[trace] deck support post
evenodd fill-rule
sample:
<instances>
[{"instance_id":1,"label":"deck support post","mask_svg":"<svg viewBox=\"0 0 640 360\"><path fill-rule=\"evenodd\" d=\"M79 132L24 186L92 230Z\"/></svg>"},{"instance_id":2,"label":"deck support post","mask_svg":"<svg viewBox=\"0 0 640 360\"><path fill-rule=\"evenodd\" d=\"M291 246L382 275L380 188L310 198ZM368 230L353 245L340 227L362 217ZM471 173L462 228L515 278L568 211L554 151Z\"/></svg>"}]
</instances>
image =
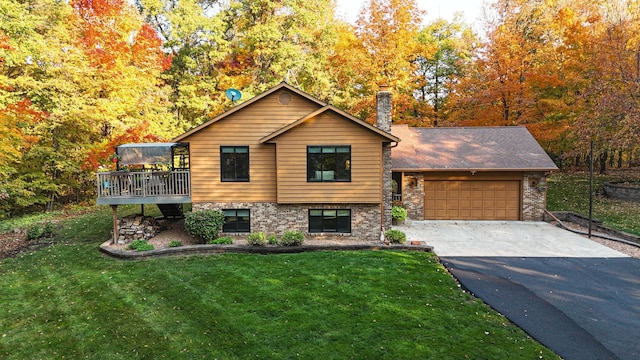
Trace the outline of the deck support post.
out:
<instances>
[{"instance_id":1,"label":"deck support post","mask_svg":"<svg viewBox=\"0 0 640 360\"><path fill-rule=\"evenodd\" d=\"M117 211L118 205L111 205L111 207L113 211L113 232L112 243L113 245L117 244L118 236L119 236L118 223L118 218Z\"/></svg>"}]
</instances>

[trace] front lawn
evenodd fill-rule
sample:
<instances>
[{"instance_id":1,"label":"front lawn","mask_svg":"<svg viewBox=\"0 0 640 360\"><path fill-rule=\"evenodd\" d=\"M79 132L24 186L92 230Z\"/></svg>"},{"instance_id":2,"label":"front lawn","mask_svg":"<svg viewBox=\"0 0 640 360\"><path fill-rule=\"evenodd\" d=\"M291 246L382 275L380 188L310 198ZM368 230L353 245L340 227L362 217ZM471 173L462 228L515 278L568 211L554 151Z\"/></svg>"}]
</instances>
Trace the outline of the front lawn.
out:
<instances>
[{"instance_id":1,"label":"front lawn","mask_svg":"<svg viewBox=\"0 0 640 360\"><path fill-rule=\"evenodd\" d=\"M42 250L22 252L19 256L0 261L0 357L9 359L68 358L128 359L135 358L201 358L237 359L262 358L343 359L347 358L404 359L508 359L559 358L479 300L462 291L433 255L419 252L365 251L343 252L320 252L266 256L239 254L169 258L125 262L104 257L96 249L110 235L110 208L75 216L58 223L52 245Z\"/></svg>"}]
</instances>

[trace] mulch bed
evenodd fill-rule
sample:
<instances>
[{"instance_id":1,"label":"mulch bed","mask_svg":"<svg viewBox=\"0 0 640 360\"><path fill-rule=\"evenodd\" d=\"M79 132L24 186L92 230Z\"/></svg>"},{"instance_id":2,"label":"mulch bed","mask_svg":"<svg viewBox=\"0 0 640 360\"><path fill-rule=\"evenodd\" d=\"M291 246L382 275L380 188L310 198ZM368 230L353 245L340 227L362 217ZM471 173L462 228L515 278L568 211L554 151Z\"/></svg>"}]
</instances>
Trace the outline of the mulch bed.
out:
<instances>
[{"instance_id":1,"label":"mulch bed","mask_svg":"<svg viewBox=\"0 0 640 360\"><path fill-rule=\"evenodd\" d=\"M29 245L24 234L12 232L6 233L0 233L0 259L14 256Z\"/></svg>"},{"instance_id":2,"label":"mulch bed","mask_svg":"<svg viewBox=\"0 0 640 360\"><path fill-rule=\"evenodd\" d=\"M0 233L0 260L7 258L14 257L25 251L37 251L54 244L53 238L43 237L29 241L26 239L26 235L21 232L7 232L5 233Z\"/></svg>"}]
</instances>

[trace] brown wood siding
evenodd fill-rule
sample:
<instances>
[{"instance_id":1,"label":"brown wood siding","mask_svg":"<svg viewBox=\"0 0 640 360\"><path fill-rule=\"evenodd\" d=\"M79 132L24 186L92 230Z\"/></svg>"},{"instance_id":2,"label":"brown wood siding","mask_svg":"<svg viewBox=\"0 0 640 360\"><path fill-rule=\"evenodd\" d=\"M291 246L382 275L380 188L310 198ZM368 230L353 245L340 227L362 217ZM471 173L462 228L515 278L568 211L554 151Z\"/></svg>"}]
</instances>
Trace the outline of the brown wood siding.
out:
<instances>
[{"instance_id":1,"label":"brown wood siding","mask_svg":"<svg viewBox=\"0 0 640 360\"><path fill-rule=\"evenodd\" d=\"M424 190L424 218L435 220L520 220L522 211L522 186L521 182L523 174L519 172L479 172L471 176L469 172L444 172L440 173L425 173Z\"/></svg>"},{"instance_id":2,"label":"brown wood siding","mask_svg":"<svg viewBox=\"0 0 640 360\"><path fill-rule=\"evenodd\" d=\"M278 91L249 106L181 140L190 143L192 202L276 202L276 152L274 144L260 144L259 139L319 108L318 104L291 93L292 99L288 105L280 105L277 98L283 91ZM250 182L220 182L220 145L237 146L250 146Z\"/></svg>"},{"instance_id":3,"label":"brown wood siding","mask_svg":"<svg viewBox=\"0 0 640 360\"><path fill-rule=\"evenodd\" d=\"M305 122L274 139L277 144L277 159L278 163L277 182L277 203L381 203L382 151L382 137L373 133L350 121L343 118L332 112L327 112ZM307 148L311 145L351 145L351 182L307 182Z\"/></svg>"}]
</instances>

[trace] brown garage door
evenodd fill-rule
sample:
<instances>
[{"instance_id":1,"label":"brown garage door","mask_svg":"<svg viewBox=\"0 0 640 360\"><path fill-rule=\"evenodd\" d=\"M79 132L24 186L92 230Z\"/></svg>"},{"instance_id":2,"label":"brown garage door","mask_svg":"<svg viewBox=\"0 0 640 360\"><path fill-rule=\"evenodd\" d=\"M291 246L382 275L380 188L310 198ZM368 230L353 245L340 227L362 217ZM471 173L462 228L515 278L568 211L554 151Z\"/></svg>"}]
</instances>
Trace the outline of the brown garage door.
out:
<instances>
[{"instance_id":1,"label":"brown garage door","mask_svg":"<svg viewBox=\"0 0 640 360\"><path fill-rule=\"evenodd\" d=\"M474 180L425 180L424 185L425 190L424 215L425 219L442 220L520 220L520 181L514 180L484 180L480 181Z\"/></svg>"}]
</instances>

